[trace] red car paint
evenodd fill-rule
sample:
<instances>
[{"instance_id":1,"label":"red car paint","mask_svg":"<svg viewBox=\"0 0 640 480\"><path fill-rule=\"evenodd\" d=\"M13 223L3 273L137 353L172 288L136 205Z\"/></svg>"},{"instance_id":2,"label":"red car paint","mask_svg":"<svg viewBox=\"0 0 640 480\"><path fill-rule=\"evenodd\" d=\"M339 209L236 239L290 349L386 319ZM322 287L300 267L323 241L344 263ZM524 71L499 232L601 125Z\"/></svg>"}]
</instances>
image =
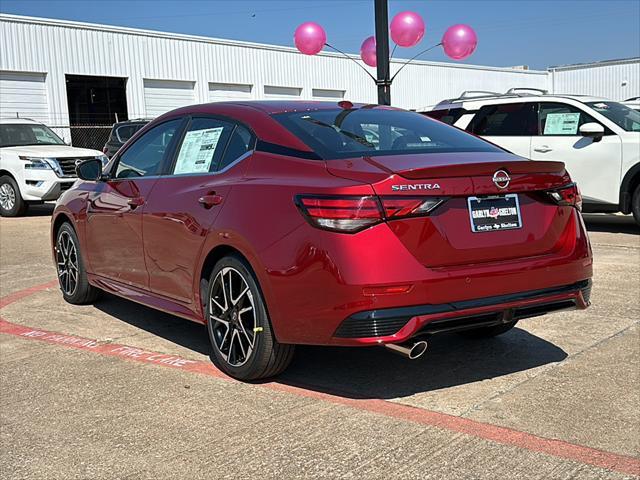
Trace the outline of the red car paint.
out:
<instances>
[{"instance_id":1,"label":"red car paint","mask_svg":"<svg viewBox=\"0 0 640 480\"><path fill-rule=\"evenodd\" d=\"M249 261L260 284L277 340L281 343L355 345L404 342L435 320L472 316L567 301L576 309L589 306L584 289L574 285L592 277L592 255L584 225L576 206L549 201L549 192L571 183L562 163L529 161L504 152L411 154L314 160L314 149L272 117L274 113L336 109L336 104L316 102L257 102L197 105L175 110L147 125L122 148L110 165L148 130L168 119L213 114L248 126L259 141L278 148L258 149L224 172L210 175L146 177L95 182L79 181L59 199L52 220L53 232L63 219L71 221L78 235L90 283L121 296L197 322L205 323L201 295L202 272L208 256L233 249ZM371 197L375 202L404 197L443 197L446 201L429 215L384 219L353 234L315 228L295 201L298 196ZM518 193L523 224L521 229L479 233L471 232L467 200L468 196ZM363 312L418 306L453 306L449 309L435 309L409 316L394 334L347 337L335 335L345 320ZM504 169L512 178L507 188L501 190L492 180L493 173ZM535 296L518 297L517 293L539 291Z\"/></svg>"}]
</instances>

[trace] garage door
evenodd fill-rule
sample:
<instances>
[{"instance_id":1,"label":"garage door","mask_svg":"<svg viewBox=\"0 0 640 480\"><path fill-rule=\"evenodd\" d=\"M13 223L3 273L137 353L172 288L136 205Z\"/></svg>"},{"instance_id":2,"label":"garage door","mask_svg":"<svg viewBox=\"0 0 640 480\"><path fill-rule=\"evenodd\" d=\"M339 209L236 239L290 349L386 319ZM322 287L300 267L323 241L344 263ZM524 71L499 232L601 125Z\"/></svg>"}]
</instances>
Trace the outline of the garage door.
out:
<instances>
[{"instance_id":1,"label":"garage door","mask_svg":"<svg viewBox=\"0 0 640 480\"><path fill-rule=\"evenodd\" d=\"M195 82L183 81L159 80L148 80L144 79L144 93L146 113L146 117L153 118L176 108L196 103L194 93L194 88Z\"/></svg>"},{"instance_id":2,"label":"garage door","mask_svg":"<svg viewBox=\"0 0 640 480\"><path fill-rule=\"evenodd\" d=\"M5 117L13 117L20 116L42 122L49 122L48 105L45 84L45 74L17 72L0 71L0 116Z\"/></svg>"},{"instance_id":3,"label":"garage door","mask_svg":"<svg viewBox=\"0 0 640 480\"><path fill-rule=\"evenodd\" d=\"M217 83L216 83L209 83L209 102L224 101L229 101L246 100L252 98L252 85L248 84Z\"/></svg>"}]
</instances>

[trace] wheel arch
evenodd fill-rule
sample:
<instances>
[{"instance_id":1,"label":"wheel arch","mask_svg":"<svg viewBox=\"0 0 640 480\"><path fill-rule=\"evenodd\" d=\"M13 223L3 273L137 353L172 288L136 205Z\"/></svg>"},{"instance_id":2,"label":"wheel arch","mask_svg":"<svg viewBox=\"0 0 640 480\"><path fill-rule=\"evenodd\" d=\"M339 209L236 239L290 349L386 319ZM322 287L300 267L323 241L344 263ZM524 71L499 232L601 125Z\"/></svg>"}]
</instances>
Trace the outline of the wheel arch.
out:
<instances>
[{"instance_id":1,"label":"wheel arch","mask_svg":"<svg viewBox=\"0 0 640 480\"><path fill-rule=\"evenodd\" d=\"M14 180L15 182L16 180L16 179L14 175L8 170L4 169L0 169L0 176L8 176Z\"/></svg>"},{"instance_id":2,"label":"wheel arch","mask_svg":"<svg viewBox=\"0 0 640 480\"><path fill-rule=\"evenodd\" d=\"M638 162L628 170L623 179L620 189L620 212L627 214L631 213L632 196L635 189L640 183L640 162Z\"/></svg>"},{"instance_id":3,"label":"wheel arch","mask_svg":"<svg viewBox=\"0 0 640 480\"><path fill-rule=\"evenodd\" d=\"M235 245L227 244L219 244L210 249L201 262L201 266L199 274L196 278L198 282L198 289L197 287L198 299L202 313L202 317L206 323L204 300L207 294L209 279L215 265L218 261L226 256L233 255L238 256L248 264L252 272L265 303L265 307L271 320L272 327L277 339L278 337L277 330L278 332L277 321L274 321L273 303L270 299L269 292L269 287L262 275L260 270L257 265L258 259L239 248Z\"/></svg>"}]
</instances>

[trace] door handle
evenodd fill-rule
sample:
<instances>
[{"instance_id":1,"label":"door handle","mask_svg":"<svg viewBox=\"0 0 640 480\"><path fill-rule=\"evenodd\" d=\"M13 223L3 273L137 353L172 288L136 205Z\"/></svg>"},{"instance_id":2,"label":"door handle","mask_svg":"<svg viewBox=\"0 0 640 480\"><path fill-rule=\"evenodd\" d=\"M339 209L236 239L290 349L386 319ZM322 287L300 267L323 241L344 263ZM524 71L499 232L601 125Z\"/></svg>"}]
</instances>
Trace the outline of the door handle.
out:
<instances>
[{"instance_id":1,"label":"door handle","mask_svg":"<svg viewBox=\"0 0 640 480\"><path fill-rule=\"evenodd\" d=\"M144 198L142 197L135 197L128 199L127 203L132 210L136 209L137 207L142 206L145 202Z\"/></svg>"},{"instance_id":2,"label":"door handle","mask_svg":"<svg viewBox=\"0 0 640 480\"><path fill-rule=\"evenodd\" d=\"M199 198L198 202L205 207L203 208L209 209L216 205L218 205L223 202L223 197L214 193L210 193Z\"/></svg>"},{"instance_id":3,"label":"door handle","mask_svg":"<svg viewBox=\"0 0 640 480\"><path fill-rule=\"evenodd\" d=\"M534 148L534 151L541 153L547 153L553 150L554 149L547 147L549 146L540 146L542 147Z\"/></svg>"}]
</instances>

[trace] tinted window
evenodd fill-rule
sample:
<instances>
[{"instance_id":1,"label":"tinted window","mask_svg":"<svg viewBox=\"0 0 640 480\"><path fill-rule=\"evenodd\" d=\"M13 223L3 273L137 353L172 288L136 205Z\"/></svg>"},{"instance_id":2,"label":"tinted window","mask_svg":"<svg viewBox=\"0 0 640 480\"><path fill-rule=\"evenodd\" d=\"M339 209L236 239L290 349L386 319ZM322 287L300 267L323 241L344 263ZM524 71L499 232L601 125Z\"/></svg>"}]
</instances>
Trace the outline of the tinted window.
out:
<instances>
[{"instance_id":1,"label":"tinted window","mask_svg":"<svg viewBox=\"0 0 640 480\"><path fill-rule=\"evenodd\" d=\"M122 125L116 128L116 132L115 130L117 140L124 143L129 139L140 129L146 125L142 123L137 124L132 124Z\"/></svg>"},{"instance_id":2,"label":"tinted window","mask_svg":"<svg viewBox=\"0 0 640 480\"><path fill-rule=\"evenodd\" d=\"M189 126L180 146L172 173L175 175L216 172L230 135L234 127L232 123L210 118L194 118Z\"/></svg>"},{"instance_id":3,"label":"tinted window","mask_svg":"<svg viewBox=\"0 0 640 480\"><path fill-rule=\"evenodd\" d=\"M593 118L578 108L571 105L559 103L549 103L540 103L539 114L539 129L540 135L546 136L551 135L564 135L575 136L579 135L578 128L585 123L596 122Z\"/></svg>"},{"instance_id":4,"label":"tinted window","mask_svg":"<svg viewBox=\"0 0 640 480\"><path fill-rule=\"evenodd\" d=\"M322 110L286 113L274 115L275 119L297 136L323 158L344 158L356 156L370 156L421 153L501 151L496 147L457 129L432 120L421 114L399 110L363 108L348 110Z\"/></svg>"},{"instance_id":5,"label":"tinted window","mask_svg":"<svg viewBox=\"0 0 640 480\"><path fill-rule=\"evenodd\" d=\"M251 133L245 128L239 125L234 130L229 141L222 160L218 169L221 170L225 168L253 148L253 138Z\"/></svg>"},{"instance_id":6,"label":"tinted window","mask_svg":"<svg viewBox=\"0 0 640 480\"><path fill-rule=\"evenodd\" d=\"M37 124L2 124L0 127L0 147L22 146L33 145L63 145L64 143L61 139L46 126Z\"/></svg>"},{"instance_id":7,"label":"tinted window","mask_svg":"<svg viewBox=\"0 0 640 480\"><path fill-rule=\"evenodd\" d=\"M640 131L640 112L632 109L626 106L616 102L602 101L590 102L586 104L596 111L615 123L626 131Z\"/></svg>"},{"instance_id":8,"label":"tinted window","mask_svg":"<svg viewBox=\"0 0 640 480\"><path fill-rule=\"evenodd\" d=\"M161 174L162 162L170 144L182 122L180 118L166 122L155 127L145 133L139 138L120 156L116 170L115 178L124 178L139 177L156 175Z\"/></svg>"},{"instance_id":9,"label":"tinted window","mask_svg":"<svg viewBox=\"0 0 640 480\"><path fill-rule=\"evenodd\" d=\"M436 110L423 113L430 117L441 121L447 124L452 125L466 113L469 113L463 108L453 108L449 109Z\"/></svg>"},{"instance_id":10,"label":"tinted window","mask_svg":"<svg viewBox=\"0 0 640 480\"><path fill-rule=\"evenodd\" d=\"M537 134L536 103L514 103L512 104L505 104L485 106L481 108L467 128L467 130L477 135L484 136L532 136Z\"/></svg>"}]
</instances>

